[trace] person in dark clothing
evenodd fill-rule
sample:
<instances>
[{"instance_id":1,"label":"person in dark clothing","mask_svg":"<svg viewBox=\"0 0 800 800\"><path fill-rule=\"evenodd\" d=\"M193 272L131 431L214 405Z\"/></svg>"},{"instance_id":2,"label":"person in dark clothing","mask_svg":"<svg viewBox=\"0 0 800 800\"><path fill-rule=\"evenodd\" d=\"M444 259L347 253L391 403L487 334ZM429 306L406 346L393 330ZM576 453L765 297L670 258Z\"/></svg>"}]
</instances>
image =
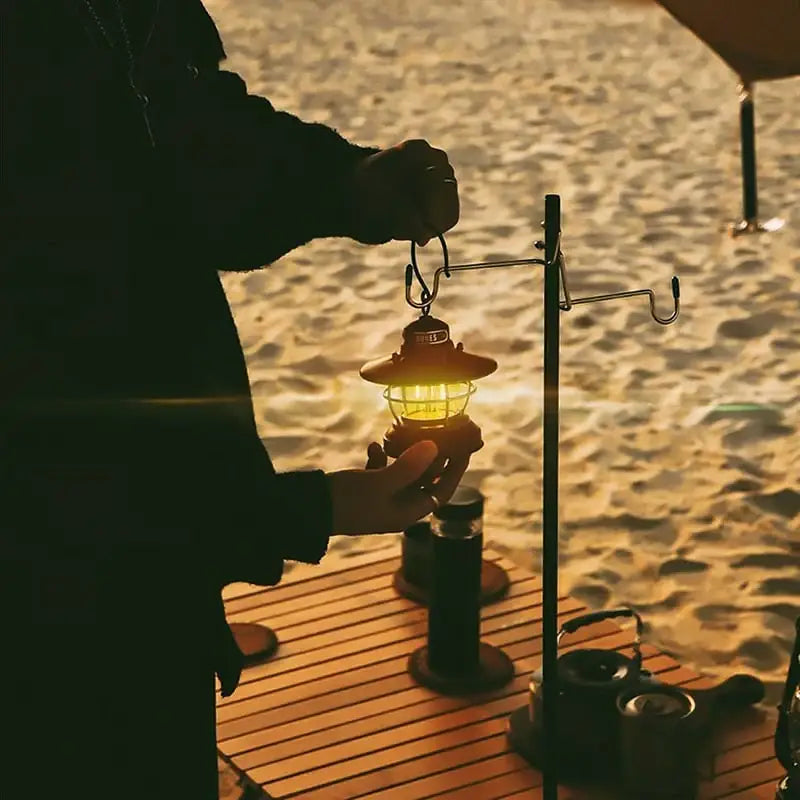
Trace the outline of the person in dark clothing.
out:
<instances>
[{"instance_id":1,"label":"person in dark clothing","mask_svg":"<svg viewBox=\"0 0 800 800\"><path fill-rule=\"evenodd\" d=\"M224 618L221 589L235 580L266 586L279 583L285 560L319 563L332 535L399 531L450 497L468 463L449 463L433 486L419 487L420 477L437 456L434 445L423 442L390 465L373 442L370 469L276 473L257 433L244 357L217 271L258 269L317 237L344 236L366 243L427 239L454 226L459 216L457 186L447 155L419 139L386 149L353 145L327 126L305 122L248 93L242 78L219 67L226 56L216 28L200 0L5 0L2 14L2 260L0 264L0 511L4 649L0 796L8 798L216 799L215 674L227 696L240 680L241 656Z\"/></svg>"}]
</instances>

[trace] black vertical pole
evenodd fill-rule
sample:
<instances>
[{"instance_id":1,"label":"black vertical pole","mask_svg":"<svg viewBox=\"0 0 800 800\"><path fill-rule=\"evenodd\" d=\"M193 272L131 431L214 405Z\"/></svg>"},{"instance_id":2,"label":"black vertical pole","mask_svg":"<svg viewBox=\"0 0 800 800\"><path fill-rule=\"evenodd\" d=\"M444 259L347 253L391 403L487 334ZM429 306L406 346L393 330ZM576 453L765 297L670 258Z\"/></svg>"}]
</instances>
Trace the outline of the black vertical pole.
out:
<instances>
[{"instance_id":1,"label":"black vertical pole","mask_svg":"<svg viewBox=\"0 0 800 800\"><path fill-rule=\"evenodd\" d=\"M757 224L758 211L757 202L757 183L753 89L751 83L743 83L740 87L740 122L741 154L743 189L743 212L744 222L751 226Z\"/></svg>"},{"instance_id":2,"label":"black vertical pole","mask_svg":"<svg viewBox=\"0 0 800 800\"><path fill-rule=\"evenodd\" d=\"M558 717L557 713L558 691L557 660L558 547L559 409L560 285L559 265L557 260L561 224L560 197L552 194L545 197L544 337L544 407L543 430L543 557L542 562L543 584L543 738L545 748L543 764L543 800L558 800Z\"/></svg>"}]
</instances>

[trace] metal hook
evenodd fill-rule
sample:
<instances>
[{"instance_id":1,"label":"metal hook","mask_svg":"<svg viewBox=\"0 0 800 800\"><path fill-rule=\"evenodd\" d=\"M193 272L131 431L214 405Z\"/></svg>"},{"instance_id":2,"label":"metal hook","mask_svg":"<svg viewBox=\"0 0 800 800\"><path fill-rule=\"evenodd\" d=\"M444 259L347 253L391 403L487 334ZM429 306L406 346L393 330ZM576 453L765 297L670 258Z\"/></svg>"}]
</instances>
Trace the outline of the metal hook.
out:
<instances>
[{"instance_id":1,"label":"metal hook","mask_svg":"<svg viewBox=\"0 0 800 800\"><path fill-rule=\"evenodd\" d=\"M406 269L406 299L413 307L421 309L423 314L427 316L430 312L431 305L438 291L438 280L435 275L434 293L432 295L419 270L416 257L416 242L411 240L411 262ZM410 298L411 278L412 270L422 288L420 304L413 302ZM449 267L449 253L443 234L437 234L443 253L443 265L442 269L447 277L451 278Z\"/></svg>"},{"instance_id":2,"label":"metal hook","mask_svg":"<svg viewBox=\"0 0 800 800\"><path fill-rule=\"evenodd\" d=\"M564 297L564 301L559 303L560 309L564 311L569 311L575 305L592 303L643 295L648 297L651 317L658 323L662 325L669 325L677 319L680 311L680 283L678 276L673 276L671 282L671 289L674 305L673 311L668 317L660 317L657 312L656 307L655 293L651 288L645 289L625 291L574 299L570 294L566 276L566 267L564 254L559 249L558 253L559 270Z\"/></svg>"}]
</instances>

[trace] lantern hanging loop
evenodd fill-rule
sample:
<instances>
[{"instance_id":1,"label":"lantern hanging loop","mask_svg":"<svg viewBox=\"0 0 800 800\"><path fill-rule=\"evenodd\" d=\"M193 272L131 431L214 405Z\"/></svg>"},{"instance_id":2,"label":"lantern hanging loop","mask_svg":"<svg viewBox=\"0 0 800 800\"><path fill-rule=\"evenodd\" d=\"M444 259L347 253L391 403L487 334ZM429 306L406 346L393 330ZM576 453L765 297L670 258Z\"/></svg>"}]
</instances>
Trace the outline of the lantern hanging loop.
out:
<instances>
[{"instance_id":1,"label":"lantern hanging loop","mask_svg":"<svg viewBox=\"0 0 800 800\"><path fill-rule=\"evenodd\" d=\"M410 293L410 283L411 269L421 287L421 305L413 306L421 309L424 316L429 315L433 297L426 283L423 278L418 266L416 256L416 244L412 239L411 248L411 262L406 269L407 297ZM437 237L441 245L443 254L443 270L447 278L451 277L449 269L449 255L447 245L443 235L437 232Z\"/></svg>"},{"instance_id":2,"label":"lantern hanging loop","mask_svg":"<svg viewBox=\"0 0 800 800\"><path fill-rule=\"evenodd\" d=\"M428 315L432 304L438 297L441 273L450 278L452 272L488 268L500 268L527 265L536 265L547 266L547 262L543 259L538 258L494 261L455 265L450 264L447 246L443 235L438 234L443 254L443 265L434 272L432 292L428 287L421 275L416 258L416 243L411 241L411 263L406 267L405 282L406 286L405 295L406 301L411 307L422 310L423 315ZM677 275L671 278L671 291L673 299L673 312L665 317L659 316L656 307L655 291L650 288L595 295L581 298L573 298L569 290L566 271L566 261L561 248L561 235L559 232L556 250L563 299L558 303L561 311L570 311L574 305L578 305L639 296L648 296L650 316L660 325L669 325L677 319L680 311L680 283ZM415 301L412 296L412 284L415 275L422 288L420 301ZM542 242L538 241L533 245L541 251L544 247Z\"/></svg>"}]
</instances>

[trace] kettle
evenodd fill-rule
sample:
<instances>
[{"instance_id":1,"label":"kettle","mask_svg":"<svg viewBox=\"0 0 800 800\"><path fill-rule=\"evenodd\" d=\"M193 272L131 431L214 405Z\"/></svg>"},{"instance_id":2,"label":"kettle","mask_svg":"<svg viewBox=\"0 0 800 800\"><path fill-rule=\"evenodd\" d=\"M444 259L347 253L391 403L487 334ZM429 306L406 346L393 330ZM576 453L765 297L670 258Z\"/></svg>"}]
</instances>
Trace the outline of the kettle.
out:
<instances>
[{"instance_id":1,"label":"kettle","mask_svg":"<svg viewBox=\"0 0 800 800\"><path fill-rule=\"evenodd\" d=\"M576 777L571 774L574 768L581 778L606 777L617 770L619 746L618 736L619 722L615 701L621 690L641 684L650 674L642 668L641 640L643 625L641 617L631 608L622 608L587 613L564 622L557 636L557 641L585 626L605 620L627 617L636 619L636 630L632 659L615 650L593 649L579 649L561 654L557 661L559 686L557 735L562 774L565 778ZM541 669L534 672L530 680L528 714L536 750L541 748L543 707L543 678Z\"/></svg>"}]
</instances>

